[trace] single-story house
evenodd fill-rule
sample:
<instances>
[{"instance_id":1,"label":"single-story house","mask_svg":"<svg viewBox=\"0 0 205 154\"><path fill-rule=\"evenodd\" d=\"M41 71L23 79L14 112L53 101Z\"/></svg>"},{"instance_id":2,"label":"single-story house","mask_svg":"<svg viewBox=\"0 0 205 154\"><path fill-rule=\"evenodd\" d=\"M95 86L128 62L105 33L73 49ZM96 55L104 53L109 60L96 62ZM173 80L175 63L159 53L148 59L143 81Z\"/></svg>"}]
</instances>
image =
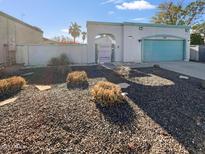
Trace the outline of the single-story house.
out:
<instances>
[{"instance_id":1,"label":"single-story house","mask_svg":"<svg viewBox=\"0 0 205 154\"><path fill-rule=\"evenodd\" d=\"M16 45L21 44L39 44L43 42L43 31L39 28L28 24L20 20L5 13L0 11L0 64L6 65L15 64L15 60L16 60L15 56L16 52Z\"/></svg>"},{"instance_id":2,"label":"single-story house","mask_svg":"<svg viewBox=\"0 0 205 154\"><path fill-rule=\"evenodd\" d=\"M114 62L135 62L139 63L146 62L172 61L189 61L190 57L190 26L173 25L169 25L141 23L131 23L127 22L121 23L101 22L89 21L87 23L87 30L88 34L87 39L87 53L88 63Z\"/></svg>"}]
</instances>

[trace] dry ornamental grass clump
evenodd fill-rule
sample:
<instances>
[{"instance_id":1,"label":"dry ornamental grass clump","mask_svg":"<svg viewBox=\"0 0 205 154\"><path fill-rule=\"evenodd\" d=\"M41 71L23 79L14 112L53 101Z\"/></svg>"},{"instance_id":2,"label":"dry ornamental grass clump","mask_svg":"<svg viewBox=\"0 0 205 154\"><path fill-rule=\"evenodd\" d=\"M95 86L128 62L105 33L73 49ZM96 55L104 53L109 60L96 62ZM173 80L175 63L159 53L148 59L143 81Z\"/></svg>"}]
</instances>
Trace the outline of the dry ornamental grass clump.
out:
<instances>
[{"instance_id":1,"label":"dry ornamental grass clump","mask_svg":"<svg viewBox=\"0 0 205 154\"><path fill-rule=\"evenodd\" d=\"M95 102L98 103L99 103L104 106L108 106L117 104L122 102L124 98L123 99L121 88L117 85L110 82L102 81L99 82L95 85L92 87L91 92L91 93L93 97Z\"/></svg>"},{"instance_id":2,"label":"dry ornamental grass clump","mask_svg":"<svg viewBox=\"0 0 205 154\"><path fill-rule=\"evenodd\" d=\"M115 71L115 72L121 76L126 77L128 77L131 70L129 67L121 66L120 66L116 68Z\"/></svg>"},{"instance_id":3,"label":"dry ornamental grass clump","mask_svg":"<svg viewBox=\"0 0 205 154\"><path fill-rule=\"evenodd\" d=\"M68 86L69 88L69 86L74 88L75 87L79 87L79 88L83 86L87 86L88 84L88 79L87 75L85 71L76 71L69 73L67 77L67 81L66 79Z\"/></svg>"},{"instance_id":4,"label":"dry ornamental grass clump","mask_svg":"<svg viewBox=\"0 0 205 154\"><path fill-rule=\"evenodd\" d=\"M0 99L5 98L21 90L24 85L26 84L26 80L24 78L16 76L9 78L0 80Z\"/></svg>"}]
</instances>

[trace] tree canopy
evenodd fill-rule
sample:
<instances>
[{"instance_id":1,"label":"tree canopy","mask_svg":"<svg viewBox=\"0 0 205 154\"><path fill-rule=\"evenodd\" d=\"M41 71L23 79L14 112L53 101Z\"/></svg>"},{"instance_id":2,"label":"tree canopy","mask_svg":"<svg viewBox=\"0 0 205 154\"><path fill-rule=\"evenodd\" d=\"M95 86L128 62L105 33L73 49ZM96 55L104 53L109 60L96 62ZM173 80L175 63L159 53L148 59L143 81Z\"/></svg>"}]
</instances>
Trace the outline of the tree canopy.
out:
<instances>
[{"instance_id":1,"label":"tree canopy","mask_svg":"<svg viewBox=\"0 0 205 154\"><path fill-rule=\"evenodd\" d=\"M74 39L74 44L76 42L76 38L80 36L81 32L81 26L79 26L75 21L73 24L72 22L69 28L69 34L71 34L71 35Z\"/></svg>"},{"instance_id":2,"label":"tree canopy","mask_svg":"<svg viewBox=\"0 0 205 154\"><path fill-rule=\"evenodd\" d=\"M203 17L205 10L205 0L197 0L193 2L188 3L185 3L185 0L169 0L169 1L162 3L158 6L159 11L152 19L154 23L164 24L179 25L193 25L199 22L201 22L201 18Z\"/></svg>"},{"instance_id":3,"label":"tree canopy","mask_svg":"<svg viewBox=\"0 0 205 154\"><path fill-rule=\"evenodd\" d=\"M204 23L194 25L192 28L194 33L199 33L205 35L205 22L202 22Z\"/></svg>"}]
</instances>

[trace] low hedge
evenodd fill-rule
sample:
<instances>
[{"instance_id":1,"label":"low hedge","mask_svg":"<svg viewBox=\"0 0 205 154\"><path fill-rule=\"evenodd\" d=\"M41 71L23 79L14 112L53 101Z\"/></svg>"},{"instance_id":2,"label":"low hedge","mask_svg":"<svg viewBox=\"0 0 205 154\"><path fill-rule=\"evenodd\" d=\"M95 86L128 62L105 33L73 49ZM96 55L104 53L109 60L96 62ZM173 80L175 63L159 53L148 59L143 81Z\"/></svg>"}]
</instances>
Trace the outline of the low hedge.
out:
<instances>
[{"instance_id":1,"label":"low hedge","mask_svg":"<svg viewBox=\"0 0 205 154\"><path fill-rule=\"evenodd\" d=\"M24 78L16 76L15 76L13 77L12 77L5 79L0 80L0 99L3 99L12 95L21 90L24 85L26 84L26 80Z\"/></svg>"}]
</instances>

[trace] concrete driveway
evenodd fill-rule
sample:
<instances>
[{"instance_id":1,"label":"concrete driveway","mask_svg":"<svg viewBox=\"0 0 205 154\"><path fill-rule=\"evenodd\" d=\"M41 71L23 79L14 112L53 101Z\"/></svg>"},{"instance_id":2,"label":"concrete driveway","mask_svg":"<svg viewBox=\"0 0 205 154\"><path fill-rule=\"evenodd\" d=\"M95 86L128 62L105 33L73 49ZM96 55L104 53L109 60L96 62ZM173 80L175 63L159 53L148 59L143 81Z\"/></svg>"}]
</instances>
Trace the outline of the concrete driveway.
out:
<instances>
[{"instance_id":1,"label":"concrete driveway","mask_svg":"<svg viewBox=\"0 0 205 154\"><path fill-rule=\"evenodd\" d=\"M183 74L197 78L205 80L205 63L188 62L156 62L154 63L150 63L134 64L130 64L131 67L150 67L154 65L155 64L159 64L161 68L162 68L179 73Z\"/></svg>"}]
</instances>

